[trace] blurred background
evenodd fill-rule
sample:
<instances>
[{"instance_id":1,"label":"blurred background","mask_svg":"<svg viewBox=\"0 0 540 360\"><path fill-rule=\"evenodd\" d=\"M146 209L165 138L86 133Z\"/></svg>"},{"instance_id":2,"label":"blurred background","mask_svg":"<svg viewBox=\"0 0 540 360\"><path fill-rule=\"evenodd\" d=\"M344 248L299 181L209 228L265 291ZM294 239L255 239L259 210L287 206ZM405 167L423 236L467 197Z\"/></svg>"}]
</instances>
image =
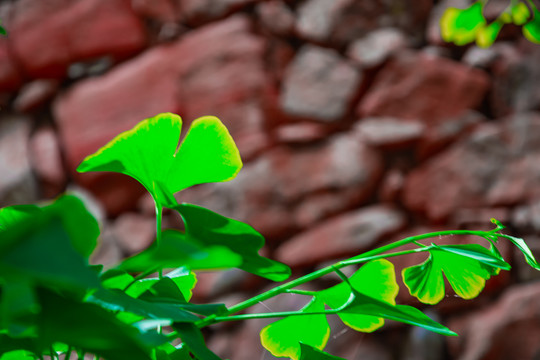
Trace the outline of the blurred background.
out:
<instances>
[{"instance_id":1,"label":"blurred background","mask_svg":"<svg viewBox=\"0 0 540 360\"><path fill-rule=\"evenodd\" d=\"M0 206L50 200L66 190L82 193L102 223L101 246L91 261L112 266L122 258L144 249L152 242L155 226L152 201L138 184L124 176L105 173L78 174L74 171L83 158L144 119L166 111L182 115L185 131L192 120L205 115L217 115L228 127L240 150L245 166L237 178L231 182L199 186L179 193L178 200L205 206L223 215L250 223L268 239L264 254L291 265L295 276L409 235L444 229L492 229L491 216L507 225L511 234L522 237L540 257L540 47L525 41L519 29L507 26L492 48L458 47L441 42L438 21L446 7L467 5L466 0L301 0L4 0L0 2L0 18L10 37L0 37ZM326 351L351 360L540 359L540 274L529 269L520 254L503 242L499 248L514 268L489 281L478 299L466 301L451 295L426 311L462 336L450 339L391 322L373 334L357 333L331 318L333 332ZM259 344L258 332L268 321L221 324L208 332L208 345L222 357L237 360L273 359ZM239 271L200 274L195 301L234 303L267 289L271 284ZM303 306L301 295L288 294L258 306L254 311L289 310ZM396 271L423 261L423 257L394 259ZM491 0L485 12L495 17L509 1ZM402 288L397 302L423 308ZM166 212L164 226L181 226L180 219ZM441 238L443 243L475 242L475 238ZM330 278L312 286L329 286Z\"/></svg>"}]
</instances>

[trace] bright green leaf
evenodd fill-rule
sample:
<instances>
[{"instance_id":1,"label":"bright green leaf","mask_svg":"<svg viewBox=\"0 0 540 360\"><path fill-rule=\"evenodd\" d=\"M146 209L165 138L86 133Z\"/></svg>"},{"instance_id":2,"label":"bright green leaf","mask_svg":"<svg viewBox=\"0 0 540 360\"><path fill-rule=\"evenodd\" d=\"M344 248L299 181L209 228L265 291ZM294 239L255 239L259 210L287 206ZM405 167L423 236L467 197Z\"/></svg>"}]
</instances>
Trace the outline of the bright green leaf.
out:
<instances>
[{"instance_id":1,"label":"bright green leaf","mask_svg":"<svg viewBox=\"0 0 540 360\"><path fill-rule=\"evenodd\" d=\"M133 276L122 270L116 269L110 269L103 273L100 278L103 286L107 289L117 289L122 290L124 289L135 280Z\"/></svg>"},{"instance_id":2,"label":"bright green leaf","mask_svg":"<svg viewBox=\"0 0 540 360\"><path fill-rule=\"evenodd\" d=\"M136 179L151 193L155 201L162 206L169 206L176 203L173 194L190 186L202 183L228 181L235 177L242 166L238 150L229 133L219 119L211 116L201 117L193 122L183 142L177 152L182 124L181 118L175 114L165 113L142 121L132 129L120 134L105 146L85 159L78 168L79 172L96 171L109 171L123 173Z\"/></svg>"},{"instance_id":3,"label":"bright green leaf","mask_svg":"<svg viewBox=\"0 0 540 360\"><path fill-rule=\"evenodd\" d=\"M522 25L526 23L529 19L531 15L531 14L528 7L523 2L519 2L515 5L510 7L512 22L516 25Z\"/></svg>"},{"instance_id":4,"label":"bright green leaf","mask_svg":"<svg viewBox=\"0 0 540 360\"><path fill-rule=\"evenodd\" d=\"M479 47L486 48L491 46L495 41L503 25L502 22L495 21L489 25L478 30L476 38L476 42Z\"/></svg>"},{"instance_id":5,"label":"bright green leaf","mask_svg":"<svg viewBox=\"0 0 540 360\"><path fill-rule=\"evenodd\" d=\"M477 1L467 8L465 9L460 9L451 7L446 9L440 21L441 35L444 41L448 42L452 42L457 45L464 45L473 42L476 38L478 31L486 25L486 21L482 13L483 5L481 1Z\"/></svg>"},{"instance_id":6,"label":"bright green leaf","mask_svg":"<svg viewBox=\"0 0 540 360\"><path fill-rule=\"evenodd\" d=\"M191 299L193 289L197 283L196 274L185 267L179 267L165 275L165 278L171 279L176 285L181 292L185 300L188 301ZM137 280L126 292L130 296L137 298L157 283L160 279L156 277L148 278Z\"/></svg>"},{"instance_id":7,"label":"bright green leaf","mask_svg":"<svg viewBox=\"0 0 540 360\"><path fill-rule=\"evenodd\" d=\"M242 264L237 267L248 272L261 276L274 281L282 281L286 279L290 276L291 272L290 268L285 264L260 256L258 252L264 244L264 237L250 226L242 222L222 216L207 209L195 205L183 203L174 207L181 215L185 223L187 240L198 242L207 246L222 246L227 248L241 257Z\"/></svg>"},{"instance_id":8,"label":"bright green leaf","mask_svg":"<svg viewBox=\"0 0 540 360\"><path fill-rule=\"evenodd\" d=\"M302 343L300 343L301 354L300 359L301 360L347 360L345 359L340 357L334 356L313 347L309 345Z\"/></svg>"},{"instance_id":9,"label":"bright green leaf","mask_svg":"<svg viewBox=\"0 0 540 360\"><path fill-rule=\"evenodd\" d=\"M403 269L403 279L411 294L424 303L435 304L442 300L445 294L443 272L456 294L465 299L471 299L477 296L483 289L486 281L500 269L508 270L510 266L490 250L476 244L458 245L438 246L431 250L429 258L421 264Z\"/></svg>"},{"instance_id":10,"label":"bright green leaf","mask_svg":"<svg viewBox=\"0 0 540 360\"><path fill-rule=\"evenodd\" d=\"M523 24L522 30L525 37L530 41L534 43L540 44L540 11L538 11L535 7L534 12L534 16L529 22L524 25Z\"/></svg>"},{"instance_id":11,"label":"bright green leaf","mask_svg":"<svg viewBox=\"0 0 540 360\"><path fill-rule=\"evenodd\" d=\"M301 347L300 342L320 350L324 348L330 336L330 328L325 314L290 316L270 324L261 330L260 335L262 345L275 356L280 357L289 357L295 360L299 360L301 355ZM302 309L302 312L308 313L313 312L321 312L325 310L324 303L314 296L309 304Z\"/></svg>"},{"instance_id":12,"label":"bright green leaf","mask_svg":"<svg viewBox=\"0 0 540 360\"><path fill-rule=\"evenodd\" d=\"M32 353L24 350L18 350L16 351L12 351L4 354L0 356L0 360L35 360L36 356Z\"/></svg>"},{"instance_id":13,"label":"bright green leaf","mask_svg":"<svg viewBox=\"0 0 540 360\"><path fill-rule=\"evenodd\" d=\"M195 241L187 240L183 232L173 230L165 230L162 234L162 238L159 244L155 242L147 249L142 252L124 260L117 268L132 272L144 272L154 270L161 268L174 268L186 266L194 270L206 270L228 268L239 266L242 262L241 257L224 246L206 246Z\"/></svg>"},{"instance_id":14,"label":"bright green leaf","mask_svg":"<svg viewBox=\"0 0 540 360\"><path fill-rule=\"evenodd\" d=\"M504 237L510 240L523 254L527 263L532 267L537 270L540 270L540 266L534 256L532 252L523 239L507 235L504 235Z\"/></svg>"},{"instance_id":15,"label":"bright green leaf","mask_svg":"<svg viewBox=\"0 0 540 360\"><path fill-rule=\"evenodd\" d=\"M394 267L388 260L372 261L362 266L349 280L355 290L371 297L390 304L395 305L395 299L399 290L396 280ZM342 320L345 324L358 331L367 332L372 332L379 328L384 324L384 320L379 317L363 314L354 314L344 313L339 315ZM341 283L331 288L321 291L317 296L333 309L337 309L347 301L351 295L351 287L346 283Z\"/></svg>"}]
</instances>

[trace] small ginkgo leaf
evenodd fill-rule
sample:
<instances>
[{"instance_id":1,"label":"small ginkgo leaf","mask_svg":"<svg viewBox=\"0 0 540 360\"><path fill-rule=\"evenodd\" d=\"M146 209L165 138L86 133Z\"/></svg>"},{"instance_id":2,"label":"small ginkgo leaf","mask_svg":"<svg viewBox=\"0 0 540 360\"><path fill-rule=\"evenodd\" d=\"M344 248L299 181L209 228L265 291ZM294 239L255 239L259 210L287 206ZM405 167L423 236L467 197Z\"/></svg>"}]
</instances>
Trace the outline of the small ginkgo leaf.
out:
<instances>
[{"instance_id":1,"label":"small ginkgo leaf","mask_svg":"<svg viewBox=\"0 0 540 360\"><path fill-rule=\"evenodd\" d=\"M483 289L486 281L500 269L508 270L511 266L493 251L476 244L456 245L438 246L431 250L429 258L423 263L403 269L402 274L404 282L411 294L416 297L422 302L428 304L436 304L444 298L445 293L443 276L443 272L457 295L465 299L471 299L477 296Z\"/></svg>"},{"instance_id":2,"label":"small ginkgo leaf","mask_svg":"<svg viewBox=\"0 0 540 360\"><path fill-rule=\"evenodd\" d=\"M390 304L395 305L395 299L400 288L397 284L393 264L386 260L376 260L368 263L361 267L349 280L350 283L358 293L362 293L371 297ZM384 320L379 317L362 314L338 313L344 323L355 330L365 332L372 332L384 325ZM317 296L321 298L324 302L332 308L336 309L343 305L349 298L351 294L351 289L348 283L341 283L328 289L319 292Z\"/></svg>"},{"instance_id":3,"label":"small ginkgo leaf","mask_svg":"<svg viewBox=\"0 0 540 360\"><path fill-rule=\"evenodd\" d=\"M524 25L523 24L522 30L525 37L530 41L534 43L540 44L540 11L538 11L535 7L534 11L534 15L532 19Z\"/></svg>"},{"instance_id":4,"label":"small ginkgo leaf","mask_svg":"<svg viewBox=\"0 0 540 360\"><path fill-rule=\"evenodd\" d=\"M270 324L261 330L260 335L262 345L275 356L280 357L289 357L294 360L299 360L301 356L301 343L308 345L320 350L324 348L330 336L330 328L325 314L315 314L313 315L308 315L290 316ZM315 312L322 312L325 310L324 303L315 296L301 311L306 313Z\"/></svg>"},{"instance_id":5,"label":"small ginkgo leaf","mask_svg":"<svg viewBox=\"0 0 540 360\"><path fill-rule=\"evenodd\" d=\"M164 275L164 279L170 279L177 287L186 301L190 300L192 295L192 291L197 282L196 274L185 267L180 267ZM126 291L127 294L133 297L137 298L161 280L156 277L151 277L138 280L131 285Z\"/></svg>"},{"instance_id":6,"label":"small ginkgo leaf","mask_svg":"<svg viewBox=\"0 0 540 360\"><path fill-rule=\"evenodd\" d=\"M512 22L516 25L522 25L526 23L529 19L531 15L528 6L521 2L518 2L518 3L510 7Z\"/></svg>"},{"instance_id":7,"label":"small ginkgo leaf","mask_svg":"<svg viewBox=\"0 0 540 360\"><path fill-rule=\"evenodd\" d=\"M464 45L475 41L478 31L486 25L486 21L483 15L483 3L480 1L476 1L472 5L465 9L460 9L451 7L446 10L442 16L440 21L441 35L444 41L448 42L452 42L457 45Z\"/></svg>"},{"instance_id":8,"label":"small ginkgo leaf","mask_svg":"<svg viewBox=\"0 0 540 360\"><path fill-rule=\"evenodd\" d=\"M340 357L334 356L311 346L303 343L300 343L301 353L300 360L347 360L345 359Z\"/></svg>"},{"instance_id":9,"label":"small ginkgo leaf","mask_svg":"<svg viewBox=\"0 0 540 360\"><path fill-rule=\"evenodd\" d=\"M202 207L186 203L174 206L174 210L178 211L182 217L184 221L186 229L186 240L203 244L206 246L218 246L227 248L241 257L242 263L237 267L243 270L274 281L284 281L290 276L291 272L290 268L286 265L277 261L260 256L258 252L264 244L264 237L249 225L239 221L225 217Z\"/></svg>"},{"instance_id":10,"label":"small ginkgo leaf","mask_svg":"<svg viewBox=\"0 0 540 360\"><path fill-rule=\"evenodd\" d=\"M486 48L491 46L495 41L501 29L502 29L503 23L498 21L495 21L489 25L482 28L478 30L476 38L476 42L479 47Z\"/></svg>"},{"instance_id":11,"label":"small ginkgo leaf","mask_svg":"<svg viewBox=\"0 0 540 360\"><path fill-rule=\"evenodd\" d=\"M181 118L176 114L164 113L142 121L132 129L120 134L95 153L85 158L78 168L78 172L97 171L108 171L126 174L138 180L150 193L160 206L170 206L176 203L173 194L190 186L202 183L228 181L235 177L242 165L238 149L224 125L216 117L206 116L194 120L183 142L177 152L182 124Z\"/></svg>"}]
</instances>

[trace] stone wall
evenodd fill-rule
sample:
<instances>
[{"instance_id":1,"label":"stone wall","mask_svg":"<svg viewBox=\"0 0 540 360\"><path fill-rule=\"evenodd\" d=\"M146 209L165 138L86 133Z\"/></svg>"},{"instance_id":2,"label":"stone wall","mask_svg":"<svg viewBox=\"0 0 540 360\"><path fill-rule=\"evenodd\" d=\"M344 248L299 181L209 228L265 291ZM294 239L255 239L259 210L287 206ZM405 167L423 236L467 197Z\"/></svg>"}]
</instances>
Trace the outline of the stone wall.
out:
<instances>
[{"instance_id":1,"label":"stone wall","mask_svg":"<svg viewBox=\"0 0 540 360\"><path fill-rule=\"evenodd\" d=\"M93 261L109 264L146 247L153 240L153 205L140 186L125 177L108 174L77 174L74 170L83 158L142 119L167 111L179 113L187 124L202 115L216 115L224 121L239 147L246 166L234 181L191 188L177 195L179 200L197 204L251 224L267 237L266 254L291 265L296 276L336 260L412 234L441 229L489 229L491 216L507 224L512 234L523 237L540 256L540 47L526 42L516 28L504 29L500 40L490 49L448 46L439 39L437 21L443 9L460 1L396 0L17 0L0 2L0 17L10 36L0 40L0 206L51 199L66 189L84 194L103 222L102 246ZM470 302L450 297L428 311L463 336L447 339L399 324L389 324L375 334L354 333L332 319L335 337L330 339L327 351L350 359L395 359L537 359L540 354L540 278L507 243L500 246L514 269L488 282L485 293ZM226 324L208 333L210 347L231 360L272 359L259 345L258 332L266 321L253 321L240 324ZM268 288L269 284L238 271L200 274L196 297L200 301L224 301L230 304ZM291 294L260 305L258 311L291 309L302 305L300 296ZM394 261L398 270L423 259L402 258ZM398 301L419 306L402 288ZM164 225L177 226L180 220L167 212ZM440 239L447 244L471 240L452 238ZM331 278L313 286L329 285Z\"/></svg>"}]
</instances>

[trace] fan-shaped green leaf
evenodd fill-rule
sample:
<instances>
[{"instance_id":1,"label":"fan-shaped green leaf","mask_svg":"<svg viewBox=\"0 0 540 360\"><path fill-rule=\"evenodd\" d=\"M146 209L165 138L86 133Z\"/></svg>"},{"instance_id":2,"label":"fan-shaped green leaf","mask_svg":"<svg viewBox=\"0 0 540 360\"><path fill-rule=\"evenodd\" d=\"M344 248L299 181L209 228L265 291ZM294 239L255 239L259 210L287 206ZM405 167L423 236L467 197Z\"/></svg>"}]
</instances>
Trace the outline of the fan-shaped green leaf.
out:
<instances>
[{"instance_id":1,"label":"fan-shaped green leaf","mask_svg":"<svg viewBox=\"0 0 540 360\"><path fill-rule=\"evenodd\" d=\"M221 246L226 247L241 257L242 261L238 268L274 281L282 281L286 279L290 276L291 272L290 268L285 264L260 256L258 252L264 244L264 237L250 226L242 222L225 217L204 208L190 204L180 204L173 208L179 212L183 219L186 227L186 234L187 240L198 242L208 246Z\"/></svg>"},{"instance_id":2,"label":"fan-shaped green leaf","mask_svg":"<svg viewBox=\"0 0 540 360\"><path fill-rule=\"evenodd\" d=\"M486 21L482 13L483 5L481 1L475 1L472 5L465 9L460 9L451 7L446 9L440 21L441 35L444 41L455 43L457 45L464 45L475 41L478 31L486 25Z\"/></svg>"},{"instance_id":3,"label":"fan-shaped green leaf","mask_svg":"<svg viewBox=\"0 0 540 360\"><path fill-rule=\"evenodd\" d=\"M484 289L485 281L502 269L508 270L510 266L496 253L477 244L469 245L458 245L438 246L431 250L429 258L421 264L403 269L403 279L411 294L423 302L429 304L436 304L444 298L445 293L443 276L443 272L457 295L465 299L473 299Z\"/></svg>"},{"instance_id":4,"label":"fan-shaped green leaf","mask_svg":"<svg viewBox=\"0 0 540 360\"><path fill-rule=\"evenodd\" d=\"M486 48L491 46L495 41L499 33L502 28L503 24L502 22L495 21L489 25L482 28L478 30L476 38L476 42L479 47Z\"/></svg>"},{"instance_id":5,"label":"fan-shaped green leaf","mask_svg":"<svg viewBox=\"0 0 540 360\"><path fill-rule=\"evenodd\" d=\"M178 116L168 112L142 121L132 129L120 134L105 146L85 159L78 168L79 172L96 171L109 171L123 173L136 179L151 193L155 201L162 206L169 206L176 203L172 194L193 185L209 182L227 181L235 177L242 166L238 150L229 133L219 119L211 116L201 117L193 122L183 142L177 151L183 120Z\"/></svg>"},{"instance_id":6,"label":"fan-shaped green leaf","mask_svg":"<svg viewBox=\"0 0 540 360\"><path fill-rule=\"evenodd\" d=\"M154 270L161 268L174 268L186 266L194 270L203 270L237 267L242 263L241 257L224 246L205 246L198 242L186 239L185 234L179 231L173 230L165 230L162 234L162 238L159 244L155 242L147 249L142 252L124 260L117 268L132 272L144 272Z\"/></svg>"},{"instance_id":7,"label":"fan-shaped green leaf","mask_svg":"<svg viewBox=\"0 0 540 360\"><path fill-rule=\"evenodd\" d=\"M300 360L346 360L346 359L335 356L332 355L315 348L309 345L302 343L300 343L301 353Z\"/></svg>"},{"instance_id":8,"label":"fan-shaped green leaf","mask_svg":"<svg viewBox=\"0 0 540 360\"><path fill-rule=\"evenodd\" d=\"M350 283L356 291L390 304L395 305L395 298L398 294L399 288L396 282L394 267L388 260L378 260L369 262L361 267L350 279ZM339 315L343 322L357 331L372 332L384 325L384 320L380 317L374 316L367 314L360 314L340 313ZM333 287L319 292L317 296L333 309L337 309L347 302L351 294L351 287L346 283L341 283Z\"/></svg>"},{"instance_id":9,"label":"fan-shaped green leaf","mask_svg":"<svg viewBox=\"0 0 540 360\"><path fill-rule=\"evenodd\" d=\"M512 22L516 25L522 25L526 23L529 19L531 15L528 6L521 2L518 2L518 3L510 7Z\"/></svg>"},{"instance_id":10,"label":"fan-shaped green leaf","mask_svg":"<svg viewBox=\"0 0 540 360\"><path fill-rule=\"evenodd\" d=\"M531 42L539 44L540 42L540 11L538 11L535 7L534 11L534 15L532 19L522 27L522 30L525 37Z\"/></svg>"},{"instance_id":11,"label":"fan-shaped green leaf","mask_svg":"<svg viewBox=\"0 0 540 360\"><path fill-rule=\"evenodd\" d=\"M182 294L183 298L188 302L191 298L193 289L197 283L196 274L185 267L181 267L166 274L164 278L172 280ZM156 277L137 280L126 292L130 296L137 298L161 280Z\"/></svg>"},{"instance_id":12,"label":"fan-shaped green leaf","mask_svg":"<svg viewBox=\"0 0 540 360\"><path fill-rule=\"evenodd\" d=\"M330 328L325 314L316 314L312 315L290 316L270 324L261 330L260 335L262 345L275 356L280 357L289 357L294 360L299 360L301 355L301 347L300 342L322 350L326 344L330 335ZM321 312L325 310L323 302L315 296L301 311L306 313L315 312Z\"/></svg>"}]
</instances>

